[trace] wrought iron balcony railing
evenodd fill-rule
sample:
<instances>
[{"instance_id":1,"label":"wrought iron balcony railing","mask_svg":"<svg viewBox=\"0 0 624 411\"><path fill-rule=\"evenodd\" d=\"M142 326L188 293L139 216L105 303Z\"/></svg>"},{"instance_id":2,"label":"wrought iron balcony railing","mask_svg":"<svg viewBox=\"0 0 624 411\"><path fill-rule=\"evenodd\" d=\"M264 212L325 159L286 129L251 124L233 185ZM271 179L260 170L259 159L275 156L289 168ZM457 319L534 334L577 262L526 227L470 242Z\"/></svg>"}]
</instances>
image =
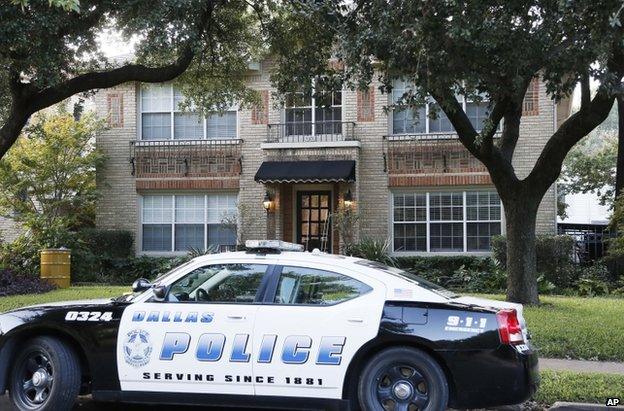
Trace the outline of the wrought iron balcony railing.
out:
<instances>
[{"instance_id":1,"label":"wrought iron balcony railing","mask_svg":"<svg viewBox=\"0 0 624 411\"><path fill-rule=\"evenodd\" d=\"M269 124L267 130L267 143L288 143L321 142L357 141L354 122L332 121L325 121L323 122L297 122L273 124Z\"/></svg>"},{"instance_id":2,"label":"wrought iron balcony railing","mask_svg":"<svg viewBox=\"0 0 624 411\"><path fill-rule=\"evenodd\" d=\"M446 134L424 134L394 135L384 136L384 163L385 169L389 174L402 175L429 174L462 173L476 173L487 172L486 167L474 157L462 144L455 133Z\"/></svg>"},{"instance_id":3,"label":"wrought iron balcony railing","mask_svg":"<svg viewBox=\"0 0 624 411\"><path fill-rule=\"evenodd\" d=\"M226 140L175 140L153 141L134 141L130 143L130 161L132 165L132 174L138 178L167 178L235 176L241 174L241 139L228 139Z\"/></svg>"}]
</instances>

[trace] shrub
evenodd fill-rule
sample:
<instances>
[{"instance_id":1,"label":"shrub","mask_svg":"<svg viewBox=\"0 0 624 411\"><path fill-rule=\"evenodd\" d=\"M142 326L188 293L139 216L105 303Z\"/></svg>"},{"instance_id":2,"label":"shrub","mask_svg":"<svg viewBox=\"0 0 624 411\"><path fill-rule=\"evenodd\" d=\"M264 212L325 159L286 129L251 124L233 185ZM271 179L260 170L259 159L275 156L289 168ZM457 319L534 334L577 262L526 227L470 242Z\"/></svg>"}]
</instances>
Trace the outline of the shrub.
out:
<instances>
[{"instance_id":1,"label":"shrub","mask_svg":"<svg viewBox=\"0 0 624 411\"><path fill-rule=\"evenodd\" d=\"M396 264L394 259L390 254L390 243L388 239L382 239L364 238L357 242L346 246L345 249L345 254L351 256L357 257L379 262L388 265L393 266Z\"/></svg>"},{"instance_id":2,"label":"shrub","mask_svg":"<svg viewBox=\"0 0 624 411\"><path fill-rule=\"evenodd\" d=\"M124 283L124 278L118 280L114 277L121 273L120 270L127 264L127 260L134 256L133 236L131 232L123 230L109 230L89 228L81 230L77 233L72 249L72 281L86 283L108 283L119 284Z\"/></svg>"},{"instance_id":3,"label":"shrub","mask_svg":"<svg viewBox=\"0 0 624 411\"><path fill-rule=\"evenodd\" d=\"M590 297L604 295L608 295L610 290L609 278L610 274L607 268L604 264L598 262L590 266L580 267L579 268L580 275L575 285L577 293L582 296L586 296Z\"/></svg>"},{"instance_id":4,"label":"shrub","mask_svg":"<svg viewBox=\"0 0 624 411\"><path fill-rule=\"evenodd\" d=\"M571 257L575 241L572 237L564 235L537 235L536 242L537 272L542 276L544 281L547 281L555 285L558 289L566 289L572 287L578 279L578 273L576 266ZM497 236L492 239L492 246L493 256L499 265L501 269L506 270L506 265L507 249L506 238L502 236Z\"/></svg>"},{"instance_id":5,"label":"shrub","mask_svg":"<svg viewBox=\"0 0 624 411\"><path fill-rule=\"evenodd\" d=\"M20 274L8 269L2 269L0 272L0 297L21 294L41 294L52 290L56 288L53 284L41 279L37 276Z\"/></svg>"}]
</instances>

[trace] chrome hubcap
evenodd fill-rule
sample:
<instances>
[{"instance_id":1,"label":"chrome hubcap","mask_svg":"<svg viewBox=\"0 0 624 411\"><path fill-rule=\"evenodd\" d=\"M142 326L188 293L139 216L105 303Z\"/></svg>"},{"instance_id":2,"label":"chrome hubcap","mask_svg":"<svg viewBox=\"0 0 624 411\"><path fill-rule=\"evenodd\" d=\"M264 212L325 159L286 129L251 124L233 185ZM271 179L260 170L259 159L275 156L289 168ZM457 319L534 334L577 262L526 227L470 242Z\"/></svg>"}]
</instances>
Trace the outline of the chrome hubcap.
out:
<instances>
[{"instance_id":1,"label":"chrome hubcap","mask_svg":"<svg viewBox=\"0 0 624 411\"><path fill-rule=\"evenodd\" d=\"M399 381L394 385L393 389L393 393L398 399L403 400L404 400L411 397L412 395L412 388L410 384L408 382L404 381Z\"/></svg>"},{"instance_id":2,"label":"chrome hubcap","mask_svg":"<svg viewBox=\"0 0 624 411\"><path fill-rule=\"evenodd\" d=\"M43 404L49 397L54 381L52 364L47 356L41 352L34 352L22 362L20 375L22 375L21 386L21 390L19 396L22 402L29 407L34 407Z\"/></svg>"}]
</instances>

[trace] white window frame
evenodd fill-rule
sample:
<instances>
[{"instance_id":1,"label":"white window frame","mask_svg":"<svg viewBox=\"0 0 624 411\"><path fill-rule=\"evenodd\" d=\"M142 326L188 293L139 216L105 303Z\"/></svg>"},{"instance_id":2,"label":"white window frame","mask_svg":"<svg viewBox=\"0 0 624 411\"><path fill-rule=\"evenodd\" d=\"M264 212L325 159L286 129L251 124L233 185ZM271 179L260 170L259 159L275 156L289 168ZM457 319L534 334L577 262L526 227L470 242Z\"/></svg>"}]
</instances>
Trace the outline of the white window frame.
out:
<instances>
[{"instance_id":1,"label":"white window frame","mask_svg":"<svg viewBox=\"0 0 624 411\"><path fill-rule=\"evenodd\" d=\"M237 205L239 200L237 192L228 191L204 193L190 192L144 193L139 196L139 222L136 253L140 255L165 256L179 256L188 254L187 250L175 251L175 239L176 225L186 223L176 221L175 215L176 209L176 196L203 196L204 200L204 207L203 211L204 217L202 224L204 229L203 249L206 250L208 246L208 225L219 224L208 220L208 197L214 195L220 195L235 196ZM171 226L171 249L168 251L147 251L143 250L143 245L144 213L144 198L147 196L170 196L172 200L171 222L162 224L167 224ZM238 208L236 207L236 211L237 221L240 217L238 214ZM201 224L199 223L187 223L190 224Z\"/></svg>"},{"instance_id":2,"label":"white window frame","mask_svg":"<svg viewBox=\"0 0 624 411\"><path fill-rule=\"evenodd\" d=\"M468 255L481 256L490 256L493 251L468 251L467 246L468 237L467 234L467 227L468 223L495 223L500 222L501 226L501 235L505 235L505 218L503 205L501 201L500 209L501 215L500 220L467 220L466 192L491 192L497 190L493 187L477 187L473 186L457 187L450 187L428 187L409 189L410 188L389 191L388 205L389 236L391 244L391 255L398 256L425 256L429 255L452 256L464 256ZM395 223L394 216L394 198L395 194L426 194L426 220L409 222L401 221L395 222L398 224L406 223L426 225L426 251L395 251L394 246L395 234L394 227ZM431 223L463 223L463 251L431 251L431 242L430 244L431 233L430 229ZM463 197L463 220L431 220L430 194L435 193L455 193L461 192Z\"/></svg>"},{"instance_id":3,"label":"white window frame","mask_svg":"<svg viewBox=\"0 0 624 411\"><path fill-rule=\"evenodd\" d=\"M147 140L143 138L142 122L143 114L164 114L169 113L170 117L170 138L165 140L164 141L185 141L216 140L234 140L239 138L240 134L240 124L239 105L231 105L226 112L230 111L235 112L236 118L236 133L235 137L225 137L216 139L208 138L207 133L207 118L203 117L203 135L202 139L175 139L175 113L195 113L192 111L184 111L177 108L175 102L175 90L172 84L166 84L164 85L169 88L170 102L169 107L169 111L145 111L143 108L143 93L144 87L150 85L142 84L138 85L138 91L139 95L138 102L138 112L137 131L138 133L137 140L146 141L162 141L164 140ZM214 115L218 115L216 111Z\"/></svg>"},{"instance_id":4,"label":"white window frame","mask_svg":"<svg viewBox=\"0 0 624 411\"><path fill-rule=\"evenodd\" d=\"M394 133L394 111L397 109L392 109L388 114L388 131L389 135L394 135L398 136L403 135L426 135L430 134L437 135L441 135L456 134L456 130L454 129L447 131L436 131L434 132L430 131L430 105L438 105L432 98L428 98L425 104L425 132L412 132ZM393 86L392 92L388 95L389 103L390 105L395 103L395 90L403 90L402 96L409 87L407 83L405 83L405 87L400 89ZM458 98L463 110L467 115L466 109L468 104L473 103L476 101L466 99L463 95L459 95ZM439 109L438 116L446 114ZM499 130L502 130L502 119L499 123ZM486 102L490 101L485 97L481 102ZM477 132L481 132L481 130L476 130ZM396 84L396 79L393 83ZM423 120L420 118L419 122Z\"/></svg>"},{"instance_id":5,"label":"white window frame","mask_svg":"<svg viewBox=\"0 0 624 411\"><path fill-rule=\"evenodd\" d=\"M316 134L316 108L336 108L340 107L341 115L341 123L345 123L345 106L344 101L345 93L344 95L345 90L344 87L339 91L341 94L341 105L335 105L333 95L336 91L332 91L332 102L331 106L325 107L316 105L316 99L313 88L309 106L298 106L288 107L285 102L281 115L281 124L298 124L296 123L287 123L286 118L286 113L287 109L311 109L311 134L301 134L307 136L321 136L327 134ZM304 94L301 92L293 92L290 94ZM294 134L293 134L294 137L300 134Z\"/></svg>"}]
</instances>

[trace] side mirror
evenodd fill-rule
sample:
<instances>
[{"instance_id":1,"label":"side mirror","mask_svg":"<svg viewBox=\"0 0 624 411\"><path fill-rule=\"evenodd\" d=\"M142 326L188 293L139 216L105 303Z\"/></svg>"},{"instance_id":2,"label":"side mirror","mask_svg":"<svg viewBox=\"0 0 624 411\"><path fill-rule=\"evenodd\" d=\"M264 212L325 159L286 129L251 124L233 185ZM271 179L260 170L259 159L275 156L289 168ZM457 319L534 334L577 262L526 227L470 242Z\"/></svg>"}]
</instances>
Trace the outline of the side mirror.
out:
<instances>
[{"instance_id":1,"label":"side mirror","mask_svg":"<svg viewBox=\"0 0 624 411\"><path fill-rule=\"evenodd\" d=\"M150 281L144 278L140 278L136 280L135 280L133 284L132 285L132 291L135 292L141 292L149 289L153 286L152 285Z\"/></svg>"},{"instance_id":2,"label":"side mirror","mask_svg":"<svg viewBox=\"0 0 624 411\"><path fill-rule=\"evenodd\" d=\"M166 297L167 293L167 287L163 285L157 285L153 287L153 294L156 300L159 301L164 301Z\"/></svg>"}]
</instances>

